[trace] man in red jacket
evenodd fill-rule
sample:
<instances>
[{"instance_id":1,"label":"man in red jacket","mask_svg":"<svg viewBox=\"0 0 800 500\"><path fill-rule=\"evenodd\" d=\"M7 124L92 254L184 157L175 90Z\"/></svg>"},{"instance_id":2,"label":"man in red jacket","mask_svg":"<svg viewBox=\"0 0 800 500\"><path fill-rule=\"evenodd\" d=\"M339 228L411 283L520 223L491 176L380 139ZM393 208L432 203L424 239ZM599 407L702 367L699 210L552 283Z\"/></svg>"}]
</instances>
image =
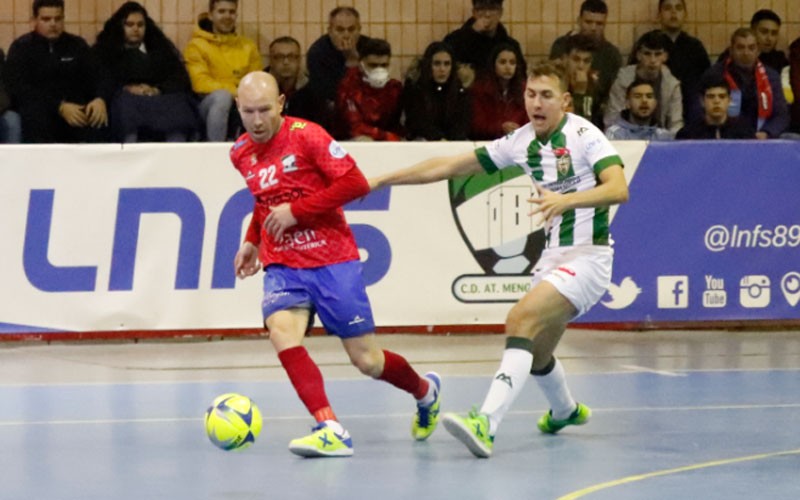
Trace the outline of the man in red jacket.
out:
<instances>
[{"instance_id":1,"label":"man in red jacket","mask_svg":"<svg viewBox=\"0 0 800 500\"><path fill-rule=\"evenodd\" d=\"M338 134L342 139L388 141L399 141L403 136L400 125L402 84L397 80L389 78L389 68L391 56L391 45L385 40L372 38L366 41L361 48L359 54L360 62L358 66L348 68L347 72L338 89L337 96L337 115L343 122L343 130Z\"/></svg>"}]
</instances>

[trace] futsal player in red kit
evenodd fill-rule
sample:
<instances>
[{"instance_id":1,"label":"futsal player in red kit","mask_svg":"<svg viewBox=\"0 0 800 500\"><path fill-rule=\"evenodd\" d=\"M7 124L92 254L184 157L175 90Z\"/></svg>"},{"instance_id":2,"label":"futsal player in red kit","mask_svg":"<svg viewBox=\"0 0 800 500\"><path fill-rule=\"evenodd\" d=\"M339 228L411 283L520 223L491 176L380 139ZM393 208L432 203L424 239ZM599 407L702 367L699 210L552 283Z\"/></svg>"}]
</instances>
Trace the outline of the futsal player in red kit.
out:
<instances>
[{"instance_id":1,"label":"futsal player in red kit","mask_svg":"<svg viewBox=\"0 0 800 500\"><path fill-rule=\"evenodd\" d=\"M339 337L351 361L363 374L389 383L413 395L417 401L417 412L412 423L412 436L418 440L426 440L438 424L440 377L432 371L421 377L401 355L379 348L374 333L374 321L363 278L358 249L341 206L366 195L371 188L350 155L319 126L314 123L281 115L284 100L273 77L265 72L253 72L243 78L238 88L237 106L246 131L234 144L230 153L232 162L243 177L255 199L252 221L234 263L237 277L244 278L264 269L263 316L270 340L299 397L317 422L310 435L290 441L290 452L307 457L351 456L353 445L349 434L338 420L326 396L321 371L301 344L315 312L328 332Z\"/></svg>"}]
</instances>

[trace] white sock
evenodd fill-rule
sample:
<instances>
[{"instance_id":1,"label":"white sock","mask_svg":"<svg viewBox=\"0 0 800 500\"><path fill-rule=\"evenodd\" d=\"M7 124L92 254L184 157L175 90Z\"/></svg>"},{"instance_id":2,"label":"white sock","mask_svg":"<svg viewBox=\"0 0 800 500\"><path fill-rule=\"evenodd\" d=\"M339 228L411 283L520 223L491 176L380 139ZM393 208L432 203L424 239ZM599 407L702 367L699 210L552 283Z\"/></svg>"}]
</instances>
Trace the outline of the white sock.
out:
<instances>
[{"instance_id":1,"label":"white sock","mask_svg":"<svg viewBox=\"0 0 800 500\"><path fill-rule=\"evenodd\" d=\"M539 386L545 395L550 405L552 412L552 417L557 420L563 420L569 418L572 413L576 410L577 404L570 392L566 382L565 372L563 366L556 357L554 367L547 375L533 375Z\"/></svg>"},{"instance_id":2,"label":"white sock","mask_svg":"<svg viewBox=\"0 0 800 500\"><path fill-rule=\"evenodd\" d=\"M528 378L533 358L532 354L528 349L508 348L504 351L499 369L496 373L479 413L487 414L489 418L489 432L492 436L497 432L497 428L513 402L519 394Z\"/></svg>"},{"instance_id":3,"label":"white sock","mask_svg":"<svg viewBox=\"0 0 800 500\"><path fill-rule=\"evenodd\" d=\"M436 386L432 380L425 378L429 383L428 391L421 399L417 400L418 404L423 406L427 406L431 405L434 401L436 396Z\"/></svg>"},{"instance_id":4,"label":"white sock","mask_svg":"<svg viewBox=\"0 0 800 500\"><path fill-rule=\"evenodd\" d=\"M334 433L341 435L344 435L346 432L342 425L337 421L333 420L326 420L325 423L327 427L331 429Z\"/></svg>"}]
</instances>

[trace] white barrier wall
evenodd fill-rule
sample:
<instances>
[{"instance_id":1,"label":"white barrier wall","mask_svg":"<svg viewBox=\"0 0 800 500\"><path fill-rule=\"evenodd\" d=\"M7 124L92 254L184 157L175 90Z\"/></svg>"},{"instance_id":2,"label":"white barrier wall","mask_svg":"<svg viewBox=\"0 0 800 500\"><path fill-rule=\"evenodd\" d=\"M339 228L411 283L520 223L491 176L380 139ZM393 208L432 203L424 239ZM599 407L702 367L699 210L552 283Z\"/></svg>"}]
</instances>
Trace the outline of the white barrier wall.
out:
<instances>
[{"instance_id":1,"label":"white barrier wall","mask_svg":"<svg viewBox=\"0 0 800 500\"><path fill-rule=\"evenodd\" d=\"M2 212L0 239L0 332L220 329L260 327L261 275L231 284L232 256L249 219L241 217L253 207L243 182L228 160L229 145L196 143L175 145L9 146L0 148L0 200ZM461 234L475 232L471 220L456 222L446 182L431 185L394 187L387 193L375 194L346 212L358 237L367 274L377 279L368 289L379 326L502 324L510 301L522 294L529 280L527 276L486 276ZM344 144L368 176L399 168L425 158L472 150L475 144L465 143ZM646 148L644 142L617 143L626 164L626 174L631 177Z\"/></svg>"}]
</instances>

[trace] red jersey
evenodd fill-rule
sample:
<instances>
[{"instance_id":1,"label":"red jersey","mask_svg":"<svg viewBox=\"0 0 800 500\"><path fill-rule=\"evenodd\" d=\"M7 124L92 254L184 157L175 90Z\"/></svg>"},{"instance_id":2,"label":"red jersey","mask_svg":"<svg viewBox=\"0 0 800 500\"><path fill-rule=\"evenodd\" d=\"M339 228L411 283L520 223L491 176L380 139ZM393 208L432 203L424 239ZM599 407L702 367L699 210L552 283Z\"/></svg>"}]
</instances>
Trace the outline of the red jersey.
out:
<instances>
[{"instance_id":1,"label":"red jersey","mask_svg":"<svg viewBox=\"0 0 800 500\"><path fill-rule=\"evenodd\" d=\"M267 143L255 143L246 132L237 139L230 151L231 162L243 177L255 200L253 216L246 240L259 246L259 259L263 265L281 264L294 268L310 268L359 259L358 249L352 233L344 217L343 204L368 193L369 186L351 156L317 124L286 116L279 131ZM262 227L271 207L290 202L292 213L299 222L285 231L281 241L277 241ZM339 188L333 196L328 188L338 180Z\"/></svg>"}]
</instances>

